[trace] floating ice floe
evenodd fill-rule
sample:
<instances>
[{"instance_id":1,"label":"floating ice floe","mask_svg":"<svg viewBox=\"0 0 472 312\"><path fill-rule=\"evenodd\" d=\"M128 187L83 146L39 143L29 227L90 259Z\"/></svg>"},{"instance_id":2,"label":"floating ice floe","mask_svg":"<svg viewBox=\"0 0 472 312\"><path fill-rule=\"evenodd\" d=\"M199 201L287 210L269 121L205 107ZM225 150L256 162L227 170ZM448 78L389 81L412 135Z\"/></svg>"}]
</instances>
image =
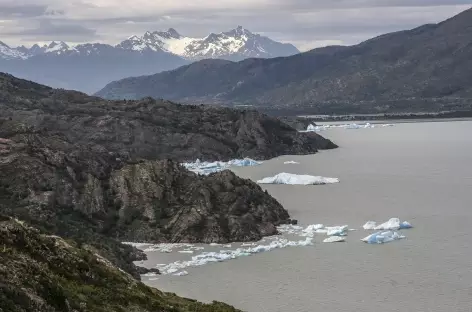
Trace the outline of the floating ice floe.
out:
<instances>
[{"instance_id":1,"label":"floating ice floe","mask_svg":"<svg viewBox=\"0 0 472 312\"><path fill-rule=\"evenodd\" d=\"M283 172L285 173L280 173L272 177L267 177L261 180L258 180L257 183L262 184L280 184L301 185L321 185L328 184L339 183L339 179L319 176L303 175L292 174Z\"/></svg>"},{"instance_id":2,"label":"floating ice floe","mask_svg":"<svg viewBox=\"0 0 472 312\"><path fill-rule=\"evenodd\" d=\"M349 226L345 225L344 226L326 227L327 231L326 234L329 236L345 236L347 235L348 227Z\"/></svg>"},{"instance_id":3,"label":"floating ice floe","mask_svg":"<svg viewBox=\"0 0 472 312\"><path fill-rule=\"evenodd\" d=\"M188 275L188 272L186 271L183 271L173 274L175 276L184 276Z\"/></svg>"},{"instance_id":4,"label":"floating ice floe","mask_svg":"<svg viewBox=\"0 0 472 312\"><path fill-rule=\"evenodd\" d=\"M218 161L214 162L202 162L198 159L194 162L181 163L183 166L190 171L194 172L198 174L207 175L228 169L233 166L237 167L252 166L260 165L263 162L256 161L252 159L248 158L242 159L236 159L225 162Z\"/></svg>"},{"instance_id":5,"label":"floating ice floe","mask_svg":"<svg viewBox=\"0 0 472 312\"><path fill-rule=\"evenodd\" d=\"M293 161L285 161L284 164L299 164L299 162Z\"/></svg>"},{"instance_id":6,"label":"floating ice floe","mask_svg":"<svg viewBox=\"0 0 472 312\"><path fill-rule=\"evenodd\" d=\"M330 243L341 242L345 242L345 237L339 236L331 236L323 240L324 243Z\"/></svg>"},{"instance_id":7,"label":"floating ice floe","mask_svg":"<svg viewBox=\"0 0 472 312\"><path fill-rule=\"evenodd\" d=\"M211 263L226 261L262 252L270 251L274 249L299 246L305 246L312 245L312 238L307 237L305 240L295 241L290 241L284 238L278 237L268 245L259 245L248 248L239 248L235 250L222 250L219 252L204 252L198 255L193 256L189 261L176 261L169 264L157 266L162 275L172 274L189 267L196 267Z\"/></svg>"},{"instance_id":8,"label":"floating ice floe","mask_svg":"<svg viewBox=\"0 0 472 312\"><path fill-rule=\"evenodd\" d=\"M317 132L335 128L352 129L363 129L381 127L388 127L395 126L392 124L376 124L366 123L360 124L356 123L353 123L349 124L342 124L326 125L322 125L316 126L312 124L309 125L306 130L299 131L301 132Z\"/></svg>"},{"instance_id":9,"label":"floating ice floe","mask_svg":"<svg viewBox=\"0 0 472 312\"><path fill-rule=\"evenodd\" d=\"M162 244L154 245L146 244L148 247L143 250L145 252L150 252L157 251L165 253L169 253L173 252L174 249L180 249L184 248L187 250L192 249L197 250L199 249L196 249L201 247L196 247L192 244L180 243L171 243L167 244Z\"/></svg>"},{"instance_id":10,"label":"floating ice floe","mask_svg":"<svg viewBox=\"0 0 472 312\"><path fill-rule=\"evenodd\" d=\"M379 225L377 225L375 221L369 221L362 227L366 230L393 230L408 229L412 228L412 226L409 222L405 221L401 222L399 218L392 218L389 220Z\"/></svg>"},{"instance_id":11,"label":"floating ice floe","mask_svg":"<svg viewBox=\"0 0 472 312\"><path fill-rule=\"evenodd\" d=\"M338 226L325 226L322 224L314 224L308 226L305 228L299 226L287 225L278 226L278 230L280 233L296 235L304 237L308 237L313 238L315 234L323 234L329 236L346 236L350 230L348 229L348 225Z\"/></svg>"},{"instance_id":12,"label":"floating ice floe","mask_svg":"<svg viewBox=\"0 0 472 312\"><path fill-rule=\"evenodd\" d=\"M363 241L369 244L381 244L403 239L406 237L395 231L380 231L375 233L374 233L362 239L362 241Z\"/></svg>"}]
</instances>

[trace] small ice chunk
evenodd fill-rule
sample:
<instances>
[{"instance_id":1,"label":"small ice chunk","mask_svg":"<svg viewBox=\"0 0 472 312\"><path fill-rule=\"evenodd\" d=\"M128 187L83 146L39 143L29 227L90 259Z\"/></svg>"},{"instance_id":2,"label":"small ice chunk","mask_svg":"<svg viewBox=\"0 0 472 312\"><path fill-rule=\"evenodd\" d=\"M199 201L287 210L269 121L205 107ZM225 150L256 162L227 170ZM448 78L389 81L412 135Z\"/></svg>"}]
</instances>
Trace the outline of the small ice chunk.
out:
<instances>
[{"instance_id":1,"label":"small ice chunk","mask_svg":"<svg viewBox=\"0 0 472 312\"><path fill-rule=\"evenodd\" d=\"M387 221L379 225L378 225L373 221L369 221L362 227L366 230L391 230L408 229L412 228L412 226L409 222L405 221L401 222L399 218L392 218Z\"/></svg>"},{"instance_id":2,"label":"small ice chunk","mask_svg":"<svg viewBox=\"0 0 472 312\"><path fill-rule=\"evenodd\" d=\"M335 178L330 178L318 176L305 175L301 175L286 173L280 173L272 177L268 177L257 181L257 183L262 184L278 184L301 185L319 185L328 184L339 183L339 179Z\"/></svg>"},{"instance_id":3,"label":"small ice chunk","mask_svg":"<svg viewBox=\"0 0 472 312\"><path fill-rule=\"evenodd\" d=\"M412 228L411 224L405 221L401 223L399 218L391 218L390 220L382 224L375 227L374 229L377 230L390 230L407 229Z\"/></svg>"},{"instance_id":4,"label":"small ice chunk","mask_svg":"<svg viewBox=\"0 0 472 312\"><path fill-rule=\"evenodd\" d=\"M221 246L221 244L217 243L210 243L210 246Z\"/></svg>"},{"instance_id":5,"label":"small ice chunk","mask_svg":"<svg viewBox=\"0 0 472 312\"><path fill-rule=\"evenodd\" d=\"M243 158L245 159L238 159L232 160L228 162L228 165L233 166L243 167L248 166L254 166L262 164L262 162L256 161L252 159L248 158Z\"/></svg>"},{"instance_id":6,"label":"small ice chunk","mask_svg":"<svg viewBox=\"0 0 472 312\"><path fill-rule=\"evenodd\" d=\"M186 271L183 271L173 274L175 276L184 276L188 275L188 272Z\"/></svg>"},{"instance_id":7,"label":"small ice chunk","mask_svg":"<svg viewBox=\"0 0 472 312\"><path fill-rule=\"evenodd\" d=\"M397 240L403 239L406 237L395 231L380 231L375 233L374 233L362 239L362 241L363 241L369 244L381 244L391 242Z\"/></svg>"},{"instance_id":8,"label":"small ice chunk","mask_svg":"<svg viewBox=\"0 0 472 312\"><path fill-rule=\"evenodd\" d=\"M369 221L367 222L363 225L363 228L366 230L374 230L376 226L376 222L374 221Z\"/></svg>"},{"instance_id":9,"label":"small ice chunk","mask_svg":"<svg viewBox=\"0 0 472 312\"><path fill-rule=\"evenodd\" d=\"M311 124L309 124L307 128L307 131L316 131L317 127L315 125Z\"/></svg>"},{"instance_id":10,"label":"small ice chunk","mask_svg":"<svg viewBox=\"0 0 472 312\"><path fill-rule=\"evenodd\" d=\"M410 229L414 227L409 223L410 222L405 221L404 220L401 224L400 222L400 228L398 229Z\"/></svg>"},{"instance_id":11,"label":"small ice chunk","mask_svg":"<svg viewBox=\"0 0 472 312\"><path fill-rule=\"evenodd\" d=\"M284 164L299 164L299 162L293 161L285 161Z\"/></svg>"},{"instance_id":12,"label":"small ice chunk","mask_svg":"<svg viewBox=\"0 0 472 312\"><path fill-rule=\"evenodd\" d=\"M345 242L345 237L337 236L331 236L322 241L325 243L330 243L341 242Z\"/></svg>"},{"instance_id":13,"label":"small ice chunk","mask_svg":"<svg viewBox=\"0 0 472 312\"><path fill-rule=\"evenodd\" d=\"M319 230L324 228L324 225L322 224L313 224L308 226L302 231L301 236L311 236L311 237Z\"/></svg>"},{"instance_id":14,"label":"small ice chunk","mask_svg":"<svg viewBox=\"0 0 472 312\"><path fill-rule=\"evenodd\" d=\"M195 252L192 250L183 250L181 251L177 251L180 253L188 254L192 254Z\"/></svg>"},{"instance_id":15,"label":"small ice chunk","mask_svg":"<svg viewBox=\"0 0 472 312\"><path fill-rule=\"evenodd\" d=\"M242 167L245 166L254 166L259 165L263 162L256 161L252 159L248 158L242 159L234 159L227 162L218 161L212 162L203 162L198 159L194 162L188 162L180 164L188 170L196 173L202 175L209 175L209 174L221 171L228 169L232 166Z\"/></svg>"},{"instance_id":16,"label":"small ice chunk","mask_svg":"<svg viewBox=\"0 0 472 312\"><path fill-rule=\"evenodd\" d=\"M327 233L325 233L329 236L345 236L347 235L348 225L343 225L345 226L338 226L330 227L326 227L327 231Z\"/></svg>"}]
</instances>

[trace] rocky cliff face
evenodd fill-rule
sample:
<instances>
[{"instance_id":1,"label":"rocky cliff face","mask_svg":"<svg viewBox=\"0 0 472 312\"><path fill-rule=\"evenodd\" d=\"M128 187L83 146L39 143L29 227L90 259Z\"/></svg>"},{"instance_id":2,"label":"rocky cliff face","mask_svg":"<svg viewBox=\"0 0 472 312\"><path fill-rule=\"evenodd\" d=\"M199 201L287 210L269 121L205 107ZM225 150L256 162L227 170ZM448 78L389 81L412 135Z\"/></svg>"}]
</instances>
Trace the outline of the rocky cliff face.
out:
<instances>
[{"instance_id":1,"label":"rocky cliff face","mask_svg":"<svg viewBox=\"0 0 472 312\"><path fill-rule=\"evenodd\" d=\"M47 235L18 221L0 215L0 311L11 312L46 312L73 311L77 312L96 311L131 311L142 312L171 311L180 312L191 311L236 312L237 310L222 303L204 304L153 289L137 281L94 252L89 246L83 245L79 247L74 242L68 241L56 236Z\"/></svg>"},{"instance_id":2,"label":"rocky cliff face","mask_svg":"<svg viewBox=\"0 0 472 312\"><path fill-rule=\"evenodd\" d=\"M105 256L125 270L137 276L137 271L131 261L141 256L134 249L120 245L118 241L175 242L221 242L254 240L276 233L276 225L288 220L289 215L279 203L256 184L238 177L228 171L202 177L188 171L175 162L199 157L203 160L225 160L235 157L267 158L284 154L299 154L314 153L320 148L335 147L333 143L317 135L303 135L278 120L253 112L245 112L196 106L186 106L149 99L134 102L108 101L86 96L81 93L53 89L9 76L0 76L0 181L0 212L25 220L49 233L63 236L93 245Z\"/></svg>"}]
</instances>

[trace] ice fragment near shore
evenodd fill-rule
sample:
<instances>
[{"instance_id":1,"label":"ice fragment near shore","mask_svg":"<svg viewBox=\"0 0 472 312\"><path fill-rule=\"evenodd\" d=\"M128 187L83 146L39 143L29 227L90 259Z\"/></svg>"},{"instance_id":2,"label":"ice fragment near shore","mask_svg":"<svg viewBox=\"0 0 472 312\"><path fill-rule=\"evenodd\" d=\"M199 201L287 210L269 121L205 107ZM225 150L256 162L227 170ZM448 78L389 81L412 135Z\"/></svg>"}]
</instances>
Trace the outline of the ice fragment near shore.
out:
<instances>
[{"instance_id":1,"label":"ice fragment near shore","mask_svg":"<svg viewBox=\"0 0 472 312\"><path fill-rule=\"evenodd\" d=\"M335 128L352 129L364 129L380 127L388 127L395 126L392 124L373 124L366 122L368 123L360 124L357 123L345 124L323 125L315 126L311 124L308 126L306 130L300 131L301 132L317 132Z\"/></svg>"},{"instance_id":2,"label":"ice fragment near shore","mask_svg":"<svg viewBox=\"0 0 472 312\"><path fill-rule=\"evenodd\" d=\"M293 161L285 161L284 164L299 164L299 162Z\"/></svg>"},{"instance_id":3,"label":"ice fragment near shore","mask_svg":"<svg viewBox=\"0 0 472 312\"><path fill-rule=\"evenodd\" d=\"M330 227L326 227L327 232L325 233L329 236L346 236L347 234L348 229L348 225L343 225L345 226L338 226Z\"/></svg>"},{"instance_id":4,"label":"ice fragment near shore","mask_svg":"<svg viewBox=\"0 0 472 312\"><path fill-rule=\"evenodd\" d=\"M206 252L193 256L189 261L177 261L169 264L157 266L163 275L172 274L189 267L195 267L204 265L210 263L221 262L262 252L270 251L274 249L299 246L305 246L312 245L312 238L307 237L305 240L295 241L290 241L286 239L278 237L268 245L259 245L248 248L239 248L235 250L222 250L219 252Z\"/></svg>"},{"instance_id":5,"label":"ice fragment near shore","mask_svg":"<svg viewBox=\"0 0 472 312\"><path fill-rule=\"evenodd\" d=\"M173 274L175 276L184 276L188 275L188 272L186 271L183 271Z\"/></svg>"},{"instance_id":6,"label":"ice fragment near shore","mask_svg":"<svg viewBox=\"0 0 472 312\"><path fill-rule=\"evenodd\" d=\"M325 243L330 243L341 242L345 242L345 237L339 236L331 236L322 241Z\"/></svg>"},{"instance_id":7,"label":"ice fragment near shore","mask_svg":"<svg viewBox=\"0 0 472 312\"><path fill-rule=\"evenodd\" d=\"M403 239L406 237L395 231L380 231L375 233L374 233L362 239L362 241L363 241L369 244L381 244L391 242L397 240Z\"/></svg>"},{"instance_id":8,"label":"ice fragment near shore","mask_svg":"<svg viewBox=\"0 0 472 312\"><path fill-rule=\"evenodd\" d=\"M283 172L285 173L280 173L272 177L267 177L263 179L257 181L257 183L262 184L278 184L301 185L319 185L339 183L339 179L319 176L303 175L292 174Z\"/></svg>"},{"instance_id":9,"label":"ice fragment near shore","mask_svg":"<svg viewBox=\"0 0 472 312\"><path fill-rule=\"evenodd\" d=\"M232 166L240 167L249 166L254 166L259 165L263 162L256 161L252 159L248 158L242 159L236 159L225 162L218 161L214 162L202 162L198 159L194 162L181 163L187 170L203 175L209 175L209 174L221 171L228 169Z\"/></svg>"}]
</instances>

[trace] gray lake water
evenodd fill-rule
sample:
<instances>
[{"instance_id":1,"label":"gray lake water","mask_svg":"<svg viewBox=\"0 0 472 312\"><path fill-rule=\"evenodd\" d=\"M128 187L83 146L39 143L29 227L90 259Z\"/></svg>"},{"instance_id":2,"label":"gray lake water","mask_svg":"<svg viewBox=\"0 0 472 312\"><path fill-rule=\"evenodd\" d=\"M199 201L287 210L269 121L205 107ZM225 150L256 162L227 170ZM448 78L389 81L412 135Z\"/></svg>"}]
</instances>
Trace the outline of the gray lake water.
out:
<instances>
[{"instance_id":1,"label":"gray lake water","mask_svg":"<svg viewBox=\"0 0 472 312\"><path fill-rule=\"evenodd\" d=\"M190 274L182 277L161 276L156 280L142 279L149 285L202 301L221 300L248 312L363 311L472 311L472 121L409 123L383 128L349 130L345 129L331 129L321 133L341 145L339 149L321 152L311 156L286 156L268 161L260 166L235 169L240 176L256 180L282 172L316 175L340 178L340 184L309 186L269 185L263 186L303 225L322 223L328 225L347 225L360 230L349 233L346 243L329 244L321 243L323 236L317 237L313 246L279 249L225 262L187 269ZM369 233L360 229L367 220L384 221L397 216L414 224L414 229L402 231L406 239L382 245L369 245L359 241ZM192 255L149 253L148 266ZM286 160L299 161L300 165L283 165Z\"/></svg>"}]
</instances>

